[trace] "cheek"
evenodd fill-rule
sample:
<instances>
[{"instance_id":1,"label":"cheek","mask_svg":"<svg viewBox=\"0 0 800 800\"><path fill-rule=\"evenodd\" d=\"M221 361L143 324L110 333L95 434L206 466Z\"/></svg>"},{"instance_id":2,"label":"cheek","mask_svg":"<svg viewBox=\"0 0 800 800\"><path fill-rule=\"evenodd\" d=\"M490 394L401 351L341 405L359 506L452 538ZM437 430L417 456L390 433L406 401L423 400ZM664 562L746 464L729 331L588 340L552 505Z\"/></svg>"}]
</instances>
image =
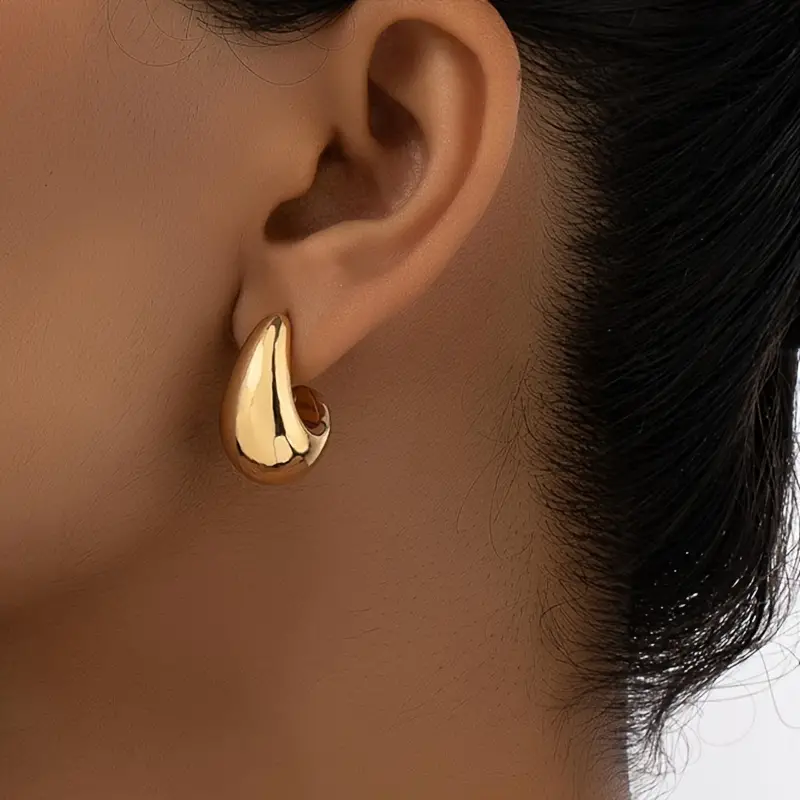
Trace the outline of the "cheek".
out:
<instances>
[{"instance_id":1,"label":"cheek","mask_svg":"<svg viewBox=\"0 0 800 800\"><path fill-rule=\"evenodd\" d=\"M187 182L171 178L143 190L136 170L130 177L116 169L120 192L108 195L100 181L61 178L47 195L52 213L45 221L29 206L29 231L15 247L0 253L0 390L0 475L0 610L59 583L105 568L146 534L170 526L170 515L180 515L197 484L222 458L218 443L217 414L231 355L225 330L236 290L236 272L223 266L234 264L237 239L192 206L171 195L186 191Z\"/></svg>"},{"instance_id":2,"label":"cheek","mask_svg":"<svg viewBox=\"0 0 800 800\"><path fill-rule=\"evenodd\" d=\"M3 291L3 336L0 340L2 399L0 410L0 607L71 573L73 567L97 567L125 550L141 532L168 523L166 512L176 509L175 496L188 489L205 464L191 458L184 441L187 435L204 437L206 450L216 436L216 396L221 390L212 377L197 387L198 363L208 371L225 362L212 343L220 341L219 321L207 311L205 323L180 303L187 299L129 257L133 249L153 265L163 265L163 256L119 233L115 241L73 241L59 249L59 263L49 262L43 252L25 278L13 281L15 292Z\"/></svg>"},{"instance_id":3,"label":"cheek","mask_svg":"<svg viewBox=\"0 0 800 800\"><path fill-rule=\"evenodd\" d=\"M229 353L219 352L228 313L235 293L234 264L241 210L227 205L227 219L214 199L226 194L231 169L218 158L227 120L221 76L216 82L188 63L175 70L156 69L121 49L105 28L106 0L49 3L38 0L0 0L0 303L0 607L66 576L75 568L101 564L128 547L141 531L168 524L167 513L180 513L176 496L209 467L183 441L189 435L212 459L216 446L217 403Z\"/></svg>"}]
</instances>

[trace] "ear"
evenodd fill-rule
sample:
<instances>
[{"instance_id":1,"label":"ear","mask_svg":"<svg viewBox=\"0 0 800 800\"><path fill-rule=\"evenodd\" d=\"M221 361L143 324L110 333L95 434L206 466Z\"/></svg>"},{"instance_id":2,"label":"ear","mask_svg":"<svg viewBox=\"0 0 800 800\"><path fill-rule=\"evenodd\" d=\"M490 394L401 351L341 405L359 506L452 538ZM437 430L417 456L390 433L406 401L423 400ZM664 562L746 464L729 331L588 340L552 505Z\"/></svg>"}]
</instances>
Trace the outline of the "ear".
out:
<instances>
[{"instance_id":1,"label":"ear","mask_svg":"<svg viewBox=\"0 0 800 800\"><path fill-rule=\"evenodd\" d=\"M293 323L292 369L296 383L313 380L377 327L419 297L442 273L487 209L506 167L516 135L520 96L520 63L516 43L502 19L488 0L358 0L349 12L316 37L328 50L325 63L302 88L296 101L305 105L296 118L307 128L296 133L297 150L285 163L300 191L269 211L257 249L246 256L241 289L234 314L234 334L240 346L263 318L276 312L288 313Z\"/></svg>"}]
</instances>

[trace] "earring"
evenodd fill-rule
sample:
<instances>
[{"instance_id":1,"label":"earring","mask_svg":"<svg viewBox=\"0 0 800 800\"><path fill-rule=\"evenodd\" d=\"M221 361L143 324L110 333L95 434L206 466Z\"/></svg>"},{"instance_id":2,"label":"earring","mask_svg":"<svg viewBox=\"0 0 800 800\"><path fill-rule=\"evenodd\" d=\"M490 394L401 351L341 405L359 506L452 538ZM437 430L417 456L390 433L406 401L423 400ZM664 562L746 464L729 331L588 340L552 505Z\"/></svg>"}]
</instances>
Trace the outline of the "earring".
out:
<instances>
[{"instance_id":1,"label":"earring","mask_svg":"<svg viewBox=\"0 0 800 800\"><path fill-rule=\"evenodd\" d=\"M305 386L292 387L290 371L291 325L287 316L280 314L265 319L252 333L243 347L233 371L222 407L220 422L223 445L227 456L238 471L253 482L266 485L285 484L302 476L318 459L330 435L330 419L329 410L318 393Z\"/></svg>"}]
</instances>

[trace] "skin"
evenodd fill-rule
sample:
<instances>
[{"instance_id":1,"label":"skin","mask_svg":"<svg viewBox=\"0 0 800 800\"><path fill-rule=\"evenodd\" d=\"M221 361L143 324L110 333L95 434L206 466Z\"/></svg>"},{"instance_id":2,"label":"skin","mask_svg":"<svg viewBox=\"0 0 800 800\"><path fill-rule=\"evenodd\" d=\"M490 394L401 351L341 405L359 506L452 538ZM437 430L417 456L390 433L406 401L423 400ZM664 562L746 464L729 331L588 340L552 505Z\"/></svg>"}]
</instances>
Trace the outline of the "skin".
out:
<instances>
[{"instance_id":1,"label":"skin","mask_svg":"<svg viewBox=\"0 0 800 800\"><path fill-rule=\"evenodd\" d=\"M549 513L531 489L541 465L530 459L520 427L520 381L541 389L524 400L532 434L547 415L547 380L536 359L547 333L539 311L559 260L548 232L561 168L534 133L543 98L520 111L519 59L508 29L484 0L364 0L329 30L273 48L210 33L188 9L170 0L4 0L0 14L0 360L2 370L0 520L0 796L19 798L445 798L627 798L624 764L608 754L601 729L586 737L579 713L557 715L550 701L555 687L568 685L570 667L547 646L537 622L543 595L556 602L565 590L548 579L559 553L545 544ZM333 435L321 463L298 485L263 489L235 475L219 444L218 410L238 349L261 319L280 310L293 318L293 379L320 389L332 409ZM335 139L339 157L320 157Z\"/></svg>"}]
</instances>

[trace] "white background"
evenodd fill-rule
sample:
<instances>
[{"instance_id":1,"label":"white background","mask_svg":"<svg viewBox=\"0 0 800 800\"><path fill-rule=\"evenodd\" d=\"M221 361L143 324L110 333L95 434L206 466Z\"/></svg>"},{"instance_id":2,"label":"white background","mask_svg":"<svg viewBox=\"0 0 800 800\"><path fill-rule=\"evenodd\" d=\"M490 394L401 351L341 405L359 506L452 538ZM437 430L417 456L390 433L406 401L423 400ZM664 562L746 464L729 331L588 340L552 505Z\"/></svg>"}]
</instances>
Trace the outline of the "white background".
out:
<instances>
[{"instance_id":1,"label":"white background","mask_svg":"<svg viewBox=\"0 0 800 800\"><path fill-rule=\"evenodd\" d=\"M800 800L800 622L800 601L796 600L792 614L778 637L757 655L724 676L706 700L674 723L682 729L667 736L668 752L673 756L674 770L663 778L660 789L653 788L637 795L638 800Z\"/></svg>"},{"instance_id":2,"label":"white background","mask_svg":"<svg viewBox=\"0 0 800 800\"><path fill-rule=\"evenodd\" d=\"M705 702L682 719L683 731L669 735L666 742L674 760L674 771L664 777L662 791L650 790L638 796L643 800L654 798L672 800L796 800L800 797L800 669L797 664L800 653L800 606L796 608L783 633L759 654L724 676Z\"/></svg>"}]
</instances>

